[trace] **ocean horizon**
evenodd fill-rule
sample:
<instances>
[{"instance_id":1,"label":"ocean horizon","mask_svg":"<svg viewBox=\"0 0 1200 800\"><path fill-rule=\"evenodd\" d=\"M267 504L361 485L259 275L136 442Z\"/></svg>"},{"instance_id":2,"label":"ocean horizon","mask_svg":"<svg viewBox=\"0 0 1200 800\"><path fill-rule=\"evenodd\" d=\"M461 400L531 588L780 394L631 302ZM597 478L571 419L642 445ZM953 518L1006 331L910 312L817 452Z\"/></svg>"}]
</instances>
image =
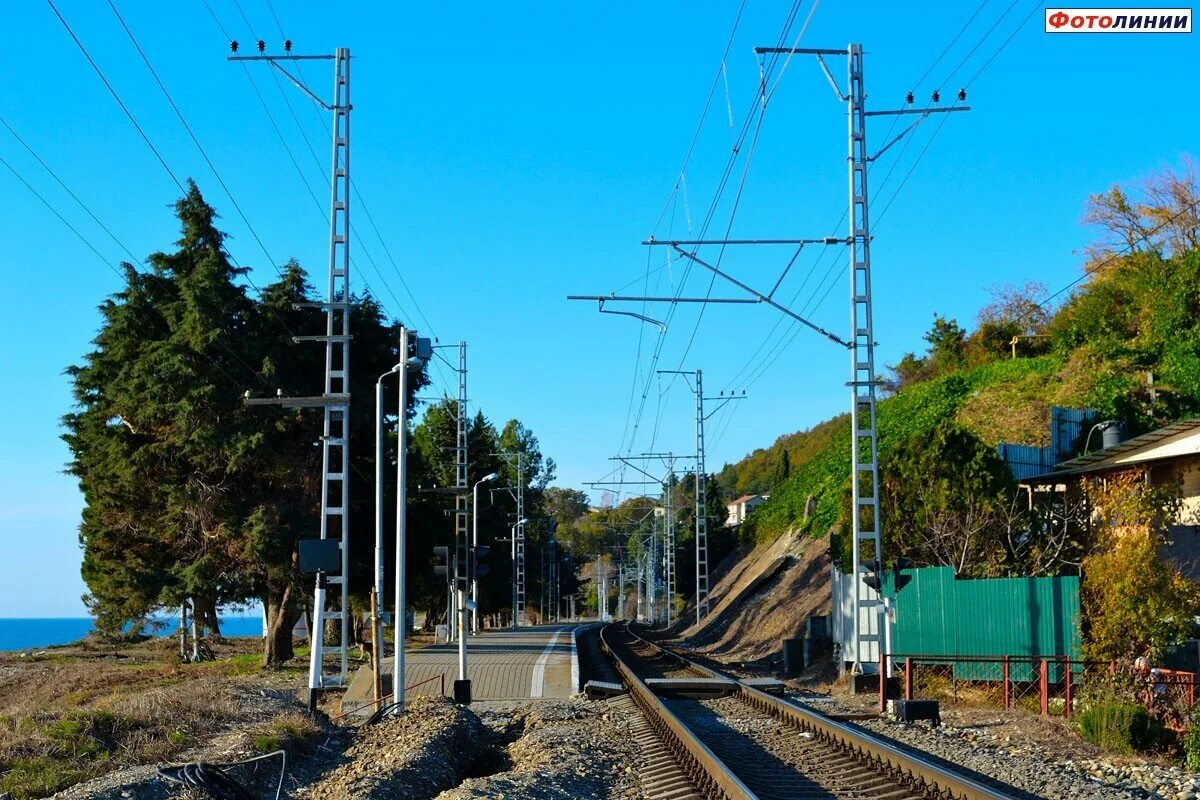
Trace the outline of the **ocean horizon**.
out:
<instances>
[{"instance_id":1,"label":"ocean horizon","mask_svg":"<svg viewBox=\"0 0 1200 800\"><path fill-rule=\"evenodd\" d=\"M95 630L93 617L63 617L59 618L0 618L0 652L22 651L68 644L78 641ZM222 635L229 637L260 637L262 633L262 617L258 614L246 615L220 615ZM162 636L171 635L178 632L178 618L151 618L142 630L149 635Z\"/></svg>"}]
</instances>

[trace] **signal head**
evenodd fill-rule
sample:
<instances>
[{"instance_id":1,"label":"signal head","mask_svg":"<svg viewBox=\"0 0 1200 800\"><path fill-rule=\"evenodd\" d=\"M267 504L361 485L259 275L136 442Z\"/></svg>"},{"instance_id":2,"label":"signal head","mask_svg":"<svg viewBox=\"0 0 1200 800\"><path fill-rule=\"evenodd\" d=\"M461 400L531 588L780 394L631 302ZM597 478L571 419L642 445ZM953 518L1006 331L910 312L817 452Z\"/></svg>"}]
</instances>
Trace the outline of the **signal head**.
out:
<instances>
[{"instance_id":1,"label":"signal head","mask_svg":"<svg viewBox=\"0 0 1200 800\"><path fill-rule=\"evenodd\" d=\"M292 40L288 39L285 39L283 46L285 53L290 53L292 49Z\"/></svg>"},{"instance_id":2,"label":"signal head","mask_svg":"<svg viewBox=\"0 0 1200 800\"><path fill-rule=\"evenodd\" d=\"M906 95L905 102L910 105L914 103L914 97L913 92L909 91Z\"/></svg>"},{"instance_id":3,"label":"signal head","mask_svg":"<svg viewBox=\"0 0 1200 800\"><path fill-rule=\"evenodd\" d=\"M239 44L237 40L232 40L229 45L231 52L235 54L238 52Z\"/></svg>"},{"instance_id":4,"label":"signal head","mask_svg":"<svg viewBox=\"0 0 1200 800\"><path fill-rule=\"evenodd\" d=\"M960 88L957 96L959 101L965 101L967 96L965 88Z\"/></svg>"},{"instance_id":5,"label":"signal head","mask_svg":"<svg viewBox=\"0 0 1200 800\"><path fill-rule=\"evenodd\" d=\"M936 103L940 102L940 93L938 90L934 90L931 97L932 103Z\"/></svg>"},{"instance_id":6,"label":"signal head","mask_svg":"<svg viewBox=\"0 0 1200 800\"><path fill-rule=\"evenodd\" d=\"M258 52L262 53L265 52L266 45L264 40L259 39L257 42L257 46Z\"/></svg>"}]
</instances>

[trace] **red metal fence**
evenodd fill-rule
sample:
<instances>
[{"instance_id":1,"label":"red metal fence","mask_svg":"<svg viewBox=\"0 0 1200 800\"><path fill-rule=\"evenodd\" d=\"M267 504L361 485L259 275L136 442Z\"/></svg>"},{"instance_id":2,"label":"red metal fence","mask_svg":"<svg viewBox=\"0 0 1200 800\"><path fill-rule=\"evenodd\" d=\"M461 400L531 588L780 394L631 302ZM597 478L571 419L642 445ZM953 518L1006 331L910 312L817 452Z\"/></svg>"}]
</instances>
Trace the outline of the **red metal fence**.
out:
<instances>
[{"instance_id":1,"label":"red metal fence","mask_svg":"<svg viewBox=\"0 0 1200 800\"><path fill-rule=\"evenodd\" d=\"M1021 708L1047 716L1071 716L1077 709L1079 692L1094 682L1115 675L1118 669L1116 663L1085 661L1066 657L994 656L966 656L915 654L895 654L881 659L881 675L886 674L887 661L892 661L892 681L880 680L880 709L886 710L886 700L898 697L906 699L935 699L951 705ZM1161 669L1130 671L1126 676L1134 685L1135 694L1144 705L1158 709L1166 719L1185 720L1197 700L1197 677L1195 673Z\"/></svg>"}]
</instances>

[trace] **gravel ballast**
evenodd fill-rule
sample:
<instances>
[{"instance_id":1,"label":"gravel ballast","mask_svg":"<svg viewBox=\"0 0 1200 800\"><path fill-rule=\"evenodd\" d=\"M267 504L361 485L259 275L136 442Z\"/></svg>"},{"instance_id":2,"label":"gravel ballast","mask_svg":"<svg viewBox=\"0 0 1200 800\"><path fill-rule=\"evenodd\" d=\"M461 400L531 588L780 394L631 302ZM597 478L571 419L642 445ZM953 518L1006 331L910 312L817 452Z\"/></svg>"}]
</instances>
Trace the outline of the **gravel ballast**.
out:
<instances>
[{"instance_id":1,"label":"gravel ballast","mask_svg":"<svg viewBox=\"0 0 1200 800\"><path fill-rule=\"evenodd\" d=\"M566 700L543 701L521 705L481 704L475 708L482 719L501 739L509 742L506 752L508 762L503 769L487 776L469 779L457 787L438 796L438 800L462 800L503 797L507 800L567 800L571 798L594 798L598 800L633 800L641 796L636 767L638 752L627 717L623 712L603 702L589 701L577 696Z\"/></svg>"},{"instance_id":2,"label":"gravel ballast","mask_svg":"<svg viewBox=\"0 0 1200 800\"><path fill-rule=\"evenodd\" d=\"M405 714L359 729L353 742L344 752L340 763L312 785L296 791L293 796L315 800L370 800L374 798L393 800L424 800L458 784L490 749L493 736L471 711L442 698L418 698L411 702Z\"/></svg>"},{"instance_id":3,"label":"gravel ballast","mask_svg":"<svg viewBox=\"0 0 1200 800\"><path fill-rule=\"evenodd\" d=\"M1200 795L1200 780L1195 774L1174 766L1107 757L1066 730L1060 731L1061 739L1057 746L1044 742L1045 738L1021 734L1020 724L1031 720L1014 720L1012 715L996 714L994 718L974 715L969 724L956 724L951 715L942 727L934 728L922 723L906 724L883 718L858 721L852 724L888 738L899 745L918 750L1011 786L1026 793L1025 798L1078 798L1082 800L1122 800L1152 798L1167 800L1196 800ZM827 713L862 710L826 702L808 703L802 696L791 699Z\"/></svg>"}]
</instances>

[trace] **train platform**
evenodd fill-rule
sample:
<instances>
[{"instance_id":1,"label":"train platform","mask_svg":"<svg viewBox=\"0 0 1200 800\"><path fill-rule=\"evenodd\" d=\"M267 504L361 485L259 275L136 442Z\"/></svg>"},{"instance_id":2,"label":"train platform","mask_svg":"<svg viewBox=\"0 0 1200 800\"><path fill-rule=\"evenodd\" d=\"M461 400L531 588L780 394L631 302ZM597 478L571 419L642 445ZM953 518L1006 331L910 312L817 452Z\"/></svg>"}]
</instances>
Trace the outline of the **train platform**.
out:
<instances>
[{"instance_id":1,"label":"train platform","mask_svg":"<svg viewBox=\"0 0 1200 800\"><path fill-rule=\"evenodd\" d=\"M467 645L468 678L472 681L472 697L474 701L565 698L581 691L576 633L588 623L572 623L512 629L494 629L470 636ZM442 643L408 651L406 659L408 697L450 695L458 675L458 643ZM371 695L370 668L363 666L356 675L343 701L343 708L368 707ZM384 692L391 692L390 675L385 674Z\"/></svg>"}]
</instances>

